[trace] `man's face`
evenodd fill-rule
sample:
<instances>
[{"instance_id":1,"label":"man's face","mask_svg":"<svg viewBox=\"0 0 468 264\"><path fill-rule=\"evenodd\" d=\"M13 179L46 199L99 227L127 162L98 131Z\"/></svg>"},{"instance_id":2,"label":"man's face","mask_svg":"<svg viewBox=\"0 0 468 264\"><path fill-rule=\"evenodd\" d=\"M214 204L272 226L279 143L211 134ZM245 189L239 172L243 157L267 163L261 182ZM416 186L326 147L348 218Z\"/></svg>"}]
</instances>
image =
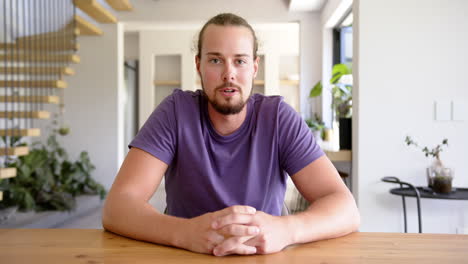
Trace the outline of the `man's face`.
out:
<instances>
[{"instance_id":1,"label":"man's face","mask_svg":"<svg viewBox=\"0 0 468 264\"><path fill-rule=\"evenodd\" d=\"M257 74L258 66L258 59L253 59L253 37L248 28L240 26L220 26L211 24L207 26L204 32L201 53L201 58L196 57L197 70L200 76L203 89L211 105L216 110L220 113L225 115L238 113L242 110L250 95L252 90L253 80Z\"/></svg>"}]
</instances>

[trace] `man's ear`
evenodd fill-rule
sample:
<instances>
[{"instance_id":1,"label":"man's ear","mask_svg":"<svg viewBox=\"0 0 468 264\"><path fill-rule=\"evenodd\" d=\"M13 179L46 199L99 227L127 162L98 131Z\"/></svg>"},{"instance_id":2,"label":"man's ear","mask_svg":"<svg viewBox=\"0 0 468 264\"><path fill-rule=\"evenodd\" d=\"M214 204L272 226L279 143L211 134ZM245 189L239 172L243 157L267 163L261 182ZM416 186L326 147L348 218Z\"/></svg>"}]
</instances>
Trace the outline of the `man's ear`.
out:
<instances>
[{"instance_id":1,"label":"man's ear","mask_svg":"<svg viewBox=\"0 0 468 264\"><path fill-rule=\"evenodd\" d=\"M200 74L200 58L197 54L197 56L195 56L196 69L197 69L198 74Z\"/></svg>"},{"instance_id":2,"label":"man's ear","mask_svg":"<svg viewBox=\"0 0 468 264\"><path fill-rule=\"evenodd\" d=\"M252 77L256 78L258 72L259 62L260 56L259 58L258 54L254 60L254 76Z\"/></svg>"}]
</instances>

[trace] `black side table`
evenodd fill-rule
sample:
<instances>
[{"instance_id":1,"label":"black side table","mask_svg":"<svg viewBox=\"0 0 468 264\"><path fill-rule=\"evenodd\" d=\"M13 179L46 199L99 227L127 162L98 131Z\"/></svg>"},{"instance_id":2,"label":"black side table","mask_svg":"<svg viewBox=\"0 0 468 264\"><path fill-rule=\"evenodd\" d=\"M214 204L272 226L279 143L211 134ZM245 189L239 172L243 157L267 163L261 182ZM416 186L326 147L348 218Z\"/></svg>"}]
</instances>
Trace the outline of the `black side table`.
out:
<instances>
[{"instance_id":1,"label":"black side table","mask_svg":"<svg viewBox=\"0 0 468 264\"><path fill-rule=\"evenodd\" d=\"M385 182L399 184L401 188L394 188L390 190L391 194L402 196L403 209L404 213L404 229L407 234L407 221L406 206L405 197L416 197L418 214L418 223L419 233L422 233L421 209L420 202L420 198L438 199L459 200L468 200L468 188L453 188L452 192L446 194L433 192L435 191L427 187L416 187L406 182L402 182L396 177L385 177L381 180Z\"/></svg>"}]
</instances>

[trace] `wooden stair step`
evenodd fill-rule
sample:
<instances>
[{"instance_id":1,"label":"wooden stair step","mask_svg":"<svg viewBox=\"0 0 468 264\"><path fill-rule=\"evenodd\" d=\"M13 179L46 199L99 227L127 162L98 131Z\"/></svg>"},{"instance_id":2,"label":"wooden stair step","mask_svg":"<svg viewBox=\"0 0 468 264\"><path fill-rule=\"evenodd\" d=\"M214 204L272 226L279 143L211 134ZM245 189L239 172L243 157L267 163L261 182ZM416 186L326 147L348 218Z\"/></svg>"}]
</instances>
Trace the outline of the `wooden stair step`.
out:
<instances>
[{"instance_id":1,"label":"wooden stair step","mask_svg":"<svg viewBox=\"0 0 468 264\"><path fill-rule=\"evenodd\" d=\"M10 81L0 80L0 87L7 87L38 88L67 88L67 84L65 81L59 80L30 80Z\"/></svg>"},{"instance_id":2,"label":"wooden stair step","mask_svg":"<svg viewBox=\"0 0 468 264\"><path fill-rule=\"evenodd\" d=\"M20 146L20 147L2 148L0 148L0 156L24 156L29 154L29 148L26 146Z\"/></svg>"},{"instance_id":3,"label":"wooden stair step","mask_svg":"<svg viewBox=\"0 0 468 264\"><path fill-rule=\"evenodd\" d=\"M57 42L57 43L71 40L76 37L80 35L80 29L78 28L72 28L70 29L65 29L57 31L44 33L33 35L21 37L17 38L17 42L22 43L24 43L34 41L41 41L53 43L53 42Z\"/></svg>"},{"instance_id":4,"label":"wooden stair step","mask_svg":"<svg viewBox=\"0 0 468 264\"><path fill-rule=\"evenodd\" d=\"M0 103L16 102L21 103L42 103L59 104L60 100L58 96L0 96Z\"/></svg>"},{"instance_id":5,"label":"wooden stair step","mask_svg":"<svg viewBox=\"0 0 468 264\"><path fill-rule=\"evenodd\" d=\"M80 32L80 35L102 35L103 33L103 31L99 28L90 22L78 15L75 15L75 17L74 22L76 23L76 27L79 28ZM70 22L69 26L74 26L74 23L71 23Z\"/></svg>"},{"instance_id":6,"label":"wooden stair step","mask_svg":"<svg viewBox=\"0 0 468 264\"><path fill-rule=\"evenodd\" d=\"M75 0L72 2L76 5L75 6L79 8L87 14L98 22L103 23L116 23L117 21L116 17L98 2L99 1L93 0Z\"/></svg>"},{"instance_id":7,"label":"wooden stair step","mask_svg":"<svg viewBox=\"0 0 468 264\"><path fill-rule=\"evenodd\" d=\"M15 169L17 168L0 168L0 179L4 179L9 178L16 177L17 170Z\"/></svg>"},{"instance_id":8,"label":"wooden stair step","mask_svg":"<svg viewBox=\"0 0 468 264\"><path fill-rule=\"evenodd\" d=\"M32 43L23 42L17 43L0 43L0 50L4 50L5 52L9 52L12 50L28 50L32 54L31 50L39 50L43 51L45 50L49 52L61 51L65 51L69 50L76 51L80 47L78 43L70 42L69 40L57 42L43 41L38 40Z\"/></svg>"},{"instance_id":9,"label":"wooden stair step","mask_svg":"<svg viewBox=\"0 0 468 264\"><path fill-rule=\"evenodd\" d=\"M26 137L24 136L36 137L40 136L40 129L38 128L30 128L28 129L7 129L9 130L4 129L0 129L0 136L15 136Z\"/></svg>"},{"instance_id":10,"label":"wooden stair step","mask_svg":"<svg viewBox=\"0 0 468 264\"><path fill-rule=\"evenodd\" d=\"M0 74L5 74L5 73L9 75L14 74L24 74L29 75L27 74L36 75L57 75L61 74L66 75L73 75L76 73L75 72L72 68L68 67L46 67L48 66L40 67L30 67L26 66L24 67L0 67Z\"/></svg>"},{"instance_id":11,"label":"wooden stair step","mask_svg":"<svg viewBox=\"0 0 468 264\"><path fill-rule=\"evenodd\" d=\"M73 54L34 54L22 53L18 53L16 54L0 54L0 61L19 61L42 62L58 62L79 63L81 58L77 55Z\"/></svg>"},{"instance_id":12,"label":"wooden stair step","mask_svg":"<svg viewBox=\"0 0 468 264\"><path fill-rule=\"evenodd\" d=\"M129 0L106 0L107 3L114 9L118 11L131 11L133 8Z\"/></svg>"},{"instance_id":13,"label":"wooden stair step","mask_svg":"<svg viewBox=\"0 0 468 264\"><path fill-rule=\"evenodd\" d=\"M50 112L44 111L0 111L0 118L6 118L10 119L15 118L21 118L40 119L49 119L51 115Z\"/></svg>"}]
</instances>

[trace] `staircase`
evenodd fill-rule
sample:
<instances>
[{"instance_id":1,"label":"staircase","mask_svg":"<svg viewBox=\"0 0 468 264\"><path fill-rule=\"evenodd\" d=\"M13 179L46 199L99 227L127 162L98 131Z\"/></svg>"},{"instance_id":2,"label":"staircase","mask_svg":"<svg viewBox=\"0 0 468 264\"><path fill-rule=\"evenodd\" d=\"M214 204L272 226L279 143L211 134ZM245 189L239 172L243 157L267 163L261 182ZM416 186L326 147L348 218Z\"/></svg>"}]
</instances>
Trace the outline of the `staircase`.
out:
<instances>
[{"instance_id":1,"label":"staircase","mask_svg":"<svg viewBox=\"0 0 468 264\"><path fill-rule=\"evenodd\" d=\"M72 76L76 74L73 68L73 64L80 63L80 58L76 53L79 49L78 36L98 36L105 33L95 24L104 23L116 23L117 19L113 12L118 11L129 11L133 8L128 0L95 0L1 0L0 5L1 16L0 21L0 82L0 151L0 181L16 176L16 168L7 168L7 161L20 156L29 155L29 146L12 145L16 140L12 137L37 137L42 134L38 126L38 122L50 122L62 113L64 108L63 97L65 90L80 87L68 87L67 83L63 80L64 76ZM0 202L4 194L0 189ZM56 109L49 111L45 109Z\"/></svg>"}]
</instances>

